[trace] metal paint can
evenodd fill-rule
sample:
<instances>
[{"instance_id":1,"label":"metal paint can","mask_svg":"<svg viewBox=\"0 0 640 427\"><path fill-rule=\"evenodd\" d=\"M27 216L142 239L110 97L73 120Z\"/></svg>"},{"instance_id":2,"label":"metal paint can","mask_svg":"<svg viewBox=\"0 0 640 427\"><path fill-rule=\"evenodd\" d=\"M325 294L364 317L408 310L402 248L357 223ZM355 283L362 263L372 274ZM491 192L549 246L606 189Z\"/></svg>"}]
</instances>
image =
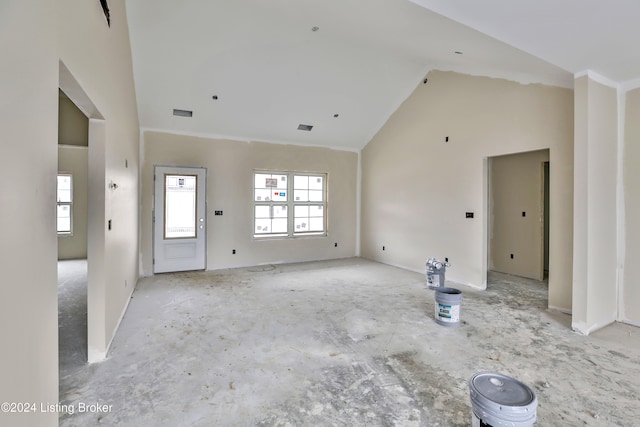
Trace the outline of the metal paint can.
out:
<instances>
[{"instance_id":1,"label":"metal paint can","mask_svg":"<svg viewBox=\"0 0 640 427\"><path fill-rule=\"evenodd\" d=\"M458 289L446 287L442 287L438 288L435 288L435 319L437 323L443 326L459 326L460 321L460 317L462 297L462 292Z\"/></svg>"}]
</instances>

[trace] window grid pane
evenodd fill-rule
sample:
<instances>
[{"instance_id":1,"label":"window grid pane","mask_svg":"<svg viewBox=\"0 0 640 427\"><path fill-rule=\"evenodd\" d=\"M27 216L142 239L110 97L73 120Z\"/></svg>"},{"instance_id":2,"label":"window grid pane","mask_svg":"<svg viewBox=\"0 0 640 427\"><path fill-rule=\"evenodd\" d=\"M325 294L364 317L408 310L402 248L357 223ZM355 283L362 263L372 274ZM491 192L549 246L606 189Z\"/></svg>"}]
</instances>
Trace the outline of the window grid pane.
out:
<instances>
[{"instance_id":1,"label":"window grid pane","mask_svg":"<svg viewBox=\"0 0 640 427\"><path fill-rule=\"evenodd\" d=\"M254 210L254 220L255 226L254 235L285 234L288 232L288 224L287 205L277 204L256 204Z\"/></svg>"},{"instance_id":2,"label":"window grid pane","mask_svg":"<svg viewBox=\"0 0 640 427\"><path fill-rule=\"evenodd\" d=\"M316 202L322 202L323 200L323 192L320 190L310 190L309 193L309 201Z\"/></svg>"},{"instance_id":3,"label":"window grid pane","mask_svg":"<svg viewBox=\"0 0 640 427\"><path fill-rule=\"evenodd\" d=\"M287 175L279 174L256 173L254 177L254 201L266 202L273 201L279 201L277 202L287 201L287 192L288 188L287 179Z\"/></svg>"},{"instance_id":4,"label":"window grid pane","mask_svg":"<svg viewBox=\"0 0 640 427\"><path fill-rule=\"evenodd\" d=\"M304 202L308 201L309 199L309 195L308 197L309 191L307 190L294 189L294 201L299 202L299 201Z\"/></svg>"},{"instance_id":5,"label":"window grid pane","mask_svg":"<svg viewBox=\"0 0 640 427\"><path fill-rule=\"evenodd\" d=\"M71 233L71 204L58 204L57 209L57 233Z\"/></svg>"},{"instance_id":6,"label":"window grid pane","mask_svg":"<svg viewBox=\"0 0 640 427\"><path fill-rule=\"evenodd\" d=\"M310 175L291 173L254 172L254 236L283 235L294 236L300 234L318 234L326 232L326 219L324 214L325 192L325 175ZM288 192L293 192L292 197L288 197Z\"/></svg>"},{"instance_id":7,"label":"window grid pane","mask_svg":"<svg viewBox=\"0 0 640 427\"><path fill-rule=\"evenodd\" d=\"M295 226L295 233L315 233L324 231L324 210L322 205L297 205L295 208L295 216L294 220Z\"/></svg>"},{"instance_id":8,"label":"window grid pane","mask_svg":"<svg viewBox=\"0 0 640 427\"><path fill-rule=\"evenodd\" d=\"M57 174L57 180L56 197L57 201L56 216L56 229L58 234L72 234L73 204L73 179L71 174Z\"/></svg>"},{"instance_id":9,"label":"window grid pane","mask_svg":"<svg viewBox=\"0 0 640 427\"><path fill-rule=\"evenodd\" d=\"M324 203L325 198L324 193L324 177L317 175L294 175L294 203L295 207L294 226L294 233L317 233L325 231L324 205L319 205L316 203Z\"/></svg>"},{"instance_id":10,"label":"window grid pane","mask_svg":"<svg viewBox=\"0 0 640 427\"><path fill-rule=\"evenodd\" d=\"M309 179L309 189L312 190L323 190L323 177L319 176L310 176Z\"/></svg>"},{"instance_id":11,"label":"window grid pane","mask_svg":"<svg viewBox=\"0 0 640 427\"><path fill-rule=\"evenodd\" d=\"M57 176L57 202L72 203L72 179L71 175L65 174L61 174Z\"/></svg>"}]
</instances>

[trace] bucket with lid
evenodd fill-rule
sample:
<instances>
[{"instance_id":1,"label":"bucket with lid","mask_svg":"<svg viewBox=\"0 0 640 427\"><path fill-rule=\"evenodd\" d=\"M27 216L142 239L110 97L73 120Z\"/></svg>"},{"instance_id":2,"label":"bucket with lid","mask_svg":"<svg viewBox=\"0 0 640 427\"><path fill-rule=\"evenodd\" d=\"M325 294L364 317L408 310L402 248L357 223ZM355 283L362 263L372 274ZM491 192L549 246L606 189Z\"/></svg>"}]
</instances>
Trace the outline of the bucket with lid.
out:
<instances>
[{"instance_id":1,"label":"bucket with lid","mask_svg":"<svg viewBox=\"0 0 640 427\"><path fill-rule=\"evenodd\" d=\"M473 375L469 382L469 388L472 407L472 427L482 427L486 426L497 427L526 427L533 426L537 419L536 411L537 405L537 399L533 390L520 381L502 374L493 372L481 372Z\"/></svg>"}]
</instances>

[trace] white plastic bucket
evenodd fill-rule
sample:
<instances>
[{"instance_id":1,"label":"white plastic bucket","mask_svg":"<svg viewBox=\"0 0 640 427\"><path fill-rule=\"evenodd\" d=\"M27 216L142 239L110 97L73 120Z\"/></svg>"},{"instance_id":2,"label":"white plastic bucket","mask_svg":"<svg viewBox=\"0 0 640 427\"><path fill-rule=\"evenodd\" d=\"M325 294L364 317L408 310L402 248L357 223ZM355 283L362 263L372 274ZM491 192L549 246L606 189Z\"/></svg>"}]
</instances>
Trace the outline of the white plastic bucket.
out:
<instances>
[{"instance_id":1,"label":"white plastic bucket","mask_svg":"<svg viewBox=\"0 0 640 427\"><path fill-rule=\"evenodd\" d=\"M438 324L445 326L459 326L462 297L462 292L458 289L446 287L435 288L435 319Z\"/></svg>"},{"instance_id":2,"label":"white plastic bucket","mask_svg":"<svg viewBox=\"0 0 640 427\"><path fill-rule=\"evenodd\" d=\"M473 375L469 382L469 388L472 407L472 427L481 427L485 426L498 427L528 427L533 426L537 419L537 400L534 392L528 386L513 378L494 372L481 372Z\"/></svg>"}]
</instances>

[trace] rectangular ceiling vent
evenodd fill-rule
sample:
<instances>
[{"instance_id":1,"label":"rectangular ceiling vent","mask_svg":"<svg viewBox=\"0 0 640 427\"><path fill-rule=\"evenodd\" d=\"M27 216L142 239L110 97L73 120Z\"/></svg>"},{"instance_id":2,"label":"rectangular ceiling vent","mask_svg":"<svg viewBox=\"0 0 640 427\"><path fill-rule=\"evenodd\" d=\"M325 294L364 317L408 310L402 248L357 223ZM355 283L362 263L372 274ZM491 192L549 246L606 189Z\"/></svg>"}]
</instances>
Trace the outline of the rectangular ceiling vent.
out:
<instances>
[{"instance_id":1,"label":"rectangular ceiling vent","mask_svg":"<svg viewBox=\"0 0 640 427\"><path fill-rule=\"evenodd\" d=\"M298 128L296 129L306 131L311 131L313 127L312 125L299 124Z\"/></svg>"},{"instance_id":2,"label":"rectangular ceiling vent","mask_svg":"<svg viewBox=\"0 0 640 427\"><path fill-rule=\"evenodd\" d=\"M192 111L186 110L177 109L173 109L173 114L174 116L187 117L192 117Z\"/></svg>"}]
</instances>

